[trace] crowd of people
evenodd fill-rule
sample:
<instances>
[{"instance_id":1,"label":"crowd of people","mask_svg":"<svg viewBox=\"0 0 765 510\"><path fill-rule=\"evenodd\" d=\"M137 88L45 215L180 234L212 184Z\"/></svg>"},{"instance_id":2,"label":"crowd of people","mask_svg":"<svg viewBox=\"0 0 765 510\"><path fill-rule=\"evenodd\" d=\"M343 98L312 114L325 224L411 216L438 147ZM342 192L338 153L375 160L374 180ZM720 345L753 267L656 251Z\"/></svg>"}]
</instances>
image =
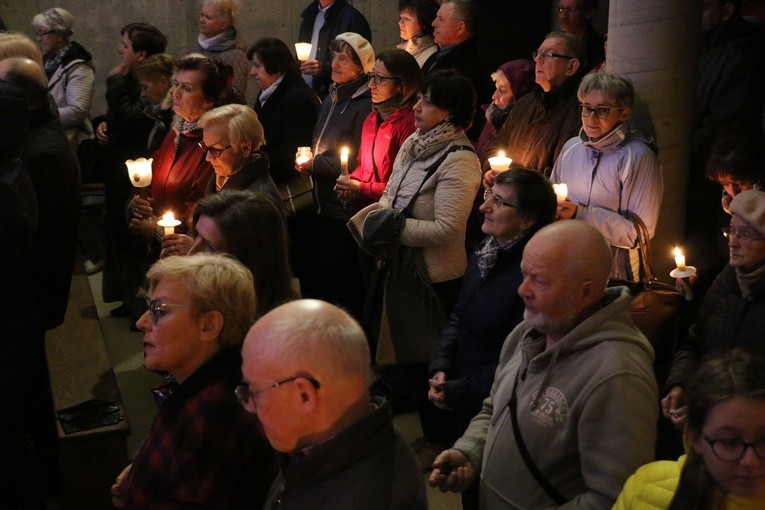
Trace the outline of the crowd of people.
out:
<instances>
[{"instance_id":1,"label":"crowd of people","mask_svg":"<svg viewBox=\"0 0 765 510\"><path fill-rule=\"evenodd\" d=\"M460 493L464 510L539 508L765 508L765 345L758 315L765 301L765 213L762 74L765 45L762 26L742 16L742 0L704 0L688 191L689 240L699 260L698 279L681 283L695 289L698 314L688 332L680 331L667 378L656 372L653 345L630 318L631 291L610 281L642 281L640 245L657 232L664 182L651 122L632 113L641 100L628 77L605 71L605 39L592 27L598 0L557 0L558 30L547 33L530 56L486 69L479 49L481 6L469 0L399 0L399 46L375 49L368 20L346 0L312 0L300 16L298 42L311 44L306 57L278 38L264 37L247 46L238 34L239 0L201 0L198 43L190 55L169 55L167 35L149 22L128 22L117 36L119 60L106 79L106 112L93 112L94 58L74 37L74 14L58 6L41 12L31 20L37 43L19 31L0 32L0 229L7 244L0 251L0 277L12 291L1 293L3 332L0 446L17 469L0 484L12 508L41 508L47 489L55 491L55 432L44 348L44 332L63 323L78 245L88 273L103 271L103 299L143 337L144 366L165 376L153 393L159 410L150 430L110 490L116 508L427 509L426 485ZM423 436L409 445L393 425L393 415L416 410ZM90 207L80 196L82 181L103 185L104 207ZM669 451L657 446L657 425L664 419L676 428ZM130 162L150 157L150 182ZM244 104L249 77L258 91L254 105Z\"/></svg>"}]
</instances>

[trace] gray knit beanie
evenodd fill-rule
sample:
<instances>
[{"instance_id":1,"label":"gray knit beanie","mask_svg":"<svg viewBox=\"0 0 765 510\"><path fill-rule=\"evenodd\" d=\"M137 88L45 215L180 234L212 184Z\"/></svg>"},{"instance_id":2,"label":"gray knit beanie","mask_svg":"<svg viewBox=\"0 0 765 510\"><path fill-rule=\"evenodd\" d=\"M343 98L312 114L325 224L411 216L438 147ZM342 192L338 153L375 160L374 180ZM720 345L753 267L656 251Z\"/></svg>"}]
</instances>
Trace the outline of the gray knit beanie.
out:
<instances>
[{"instance_id":1,"label":"gray knit beanie","mask_svg":"<svg viewBox=\"0 0 765 510\"><path fill-rule=\"evenodd\" d=\"M72 36L74 23L74 18L71 13L64 9L59 7L55 7L46 10L34 17L31 25L37 29L48 30L53 31L64 37Z\"/></svg>"}]
</instances>

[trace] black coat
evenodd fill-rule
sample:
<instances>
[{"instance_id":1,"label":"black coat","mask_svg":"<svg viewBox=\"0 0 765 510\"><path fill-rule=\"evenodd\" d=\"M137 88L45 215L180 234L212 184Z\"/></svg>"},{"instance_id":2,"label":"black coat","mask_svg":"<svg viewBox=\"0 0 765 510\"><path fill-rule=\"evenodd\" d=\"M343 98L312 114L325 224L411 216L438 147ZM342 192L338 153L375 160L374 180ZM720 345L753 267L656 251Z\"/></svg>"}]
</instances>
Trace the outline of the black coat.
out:
<instances>
[{"instance_id":1,"label":"black coat","mask_svg":"<svg viewBox=\"0 0 765 510\"><path fill-rule=\"evenodd\" d=\"M298 75L285 75L276 89L263 105L257 99L253 107L264 129L266 144L261 150L268 155L270 162L270 173L275 183L280 184L297 175L294 165L298 146L312 146L313 130L317 120L321 103L318 97Z\"/></svg>"},{"instance_id":2,"label":"black coat","mask_svg":"<svg viewBox=\"0 0 765 510\"><path fill-rule=\"evenodd\" d=\"M480 411L483 401L490 393L501 349L507 336L523 318L524 304L516 292L522 281L520 262L528 237L505 251L500 249L496 262L486 280L482 281L475 252L470 258L466 269L458 302L443 333L429 365L429 375L443 370L448 377L444 389L446 403L468 421Z\"/></svg>"},{"instance_id":3,"label":"black coat","mask_svg":"<svg viewBox=\"0 0 765 510\"><path fill-rule=\"evenodd\" d=\"M63 322L68 303L70 286L78 240L78 224L81 204L80 193L80 173L76 157L59 121L51 112L50 107L46 104L31 111L31 123L29 135L22 151L21 157L33 183L39 207L38 229L33 241L32 252L33 276L42 323L46 330L54 328Z\"/></svg>"},{"instance_id":4,"label":"black coat","mask_svg":"<svg viewBox=\"0 0 765 510\"><path fill-rule=\"evenodd\" d=\"M277 188L269 174L269 157L265 154L261 153L259 158L240 169L238 172L230 177L221 188L220 192L236 190L249 191L255 193L263 193L271 198L275 206L286 215L283 202ZM205 194L207 196L216 193L216 176L214 173L208 182Z\"/></svg>"},{"instance_id":5,"label":"black coat","mask_svg":"<svg viewBox=\"0 0 765 510\"><path fill-rule=\"evenodd\" d=\"M734 267L726 266L714 282L705 297L696 322L689 330L689 334L676 353L671 371L665 386L668 390L675 386L683 386L687 384L704 356L736 347L748 349L765 355L765 328L762 319L765 315L765 280L758 281L752 289L750 296L745 299L741 294Z\"/></svg>"},{"instance_id":6,"label":"black coat","mask_svg":"<svg viewBox=\"0 0 765 510\"><path fill-rule=\"evenodd\" d=\"M331 82L331 60L332 56L328 46L337 35L347 32L357 33L371 43L371 30L365 17L356 9L344 0L336 0L325 14L325 22L319 33L316 60L321 63L322 72L313 78L313 89L322 99L327 95L329 86ZM319 0L314 0L306 8L301 15L301 21L298 40L302 42L311 42L314 23L318 12Z\"/></svg>"}]
</instances>

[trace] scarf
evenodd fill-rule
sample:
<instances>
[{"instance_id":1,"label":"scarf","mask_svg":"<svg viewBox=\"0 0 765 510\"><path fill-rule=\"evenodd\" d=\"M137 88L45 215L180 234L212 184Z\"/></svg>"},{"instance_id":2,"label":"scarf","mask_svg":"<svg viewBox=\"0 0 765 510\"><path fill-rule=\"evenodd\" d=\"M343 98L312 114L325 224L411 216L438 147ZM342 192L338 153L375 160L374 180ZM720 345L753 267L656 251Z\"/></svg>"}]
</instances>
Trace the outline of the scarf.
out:
<instances>
[{"instance_id":1,"label":"scarf","mask_svg":"<svg viewBox=\"0 0 765 510\"><path fill-rule=\"evenodd\" d=\"M184 135L195 131L202 130L198 126L196 121L194 122L189 122L179 117L174 128L176 132L176 136L174 140L176 148L177 148L180 142L180 135Z\"/></svg>"},{"instance_id":2,"label":"scarf","mask_svg":"<svg viewBox=\"0 0 765 510\"><path fill-rule=\"evenodd\" d=\"M746 270L742 268L735 268L736 276L742 296L746 300L750 295L753 287L765 278L765 261L762 261L752 269Z\"/></svg>"},{"instance_id":3,"label":"scarf","mask_svg":"<svg viewBox=\"0 0 765 510\"><path fill-rule=\"evenodd\" d=\"M396 109L396 105L401 98L399 94L397 94L384 101L377 103L372 103L372 107L380 116L382 120L386 120Z\"/></svg>"},{"instance_id":4,"label":"scarf","mask_svg":"<svg viewBox=\"0 0 765 510\"><path fill-rule=\"evenodd\" d=\"M488 105L485 115L486 120L490 122L493 127L498 131L502 128L504 121L512 108L515 102L513 102L504 108L500 108L492 103Z\"/></svg>"},{"instance_id":5,"label":"scarf","mask_svg":"<svg viewBox=\"0 0 765 510\"><path fill-rule=\"evenodd\" d=\"M64 57L69 50L71 45L71 42L58 51L55 55L51 56L46 54L44 60L44 70L47 77L50 79L54 72L60 65Z\"/></svg>"},{"instance_id":6,"label":"scarf","mask_svg":"<svg viewBox=\"0 0 765 510\"><path fill-rule=\"evenodd\" d=\"M441 146L464 135L464 130L447 121L445 121L425 132L418 128L401 149L402 155L402 164L406 165L419 157L425 152L435 146Z\"/></svg>"},{"instance_id":7,"label":"scarf","mask_svg":"<svg viewBox=\"0 0 765 510\"><path fill-rule=\"evenodd\" d=\"M505 243L501 244L494 236L489 237L487 241L475 251L479 271L481 275L481 278L484 283L495 265L500 252L505 253L510 251L515 245L526 237L526 231L521 231Z\"/></svg>"}]
</instances>

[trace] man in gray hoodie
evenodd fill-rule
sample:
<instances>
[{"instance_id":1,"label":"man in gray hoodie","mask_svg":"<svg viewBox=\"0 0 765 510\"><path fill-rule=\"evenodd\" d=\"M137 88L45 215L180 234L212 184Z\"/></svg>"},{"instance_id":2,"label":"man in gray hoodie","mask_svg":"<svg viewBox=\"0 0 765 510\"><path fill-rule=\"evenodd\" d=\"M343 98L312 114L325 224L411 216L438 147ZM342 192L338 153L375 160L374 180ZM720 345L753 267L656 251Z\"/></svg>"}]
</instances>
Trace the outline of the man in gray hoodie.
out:
<instances>
[{"instance_id":1,"label":"man in gray hoodie","mask_svg":"<svg viewBox=\"0 0 765 510\"><path fill-rule=\"evenodd\" d=\"M462 491L479 475L482 509L586 508L591 509L610 509L627 478L637 467L653 459L658 394L651 364L654 356L650 344L630 320L629 312L630 295L625 287L606 288L612 261L609 245L596 229L578 220L562 220L540 230L525 247L521 267L525 278L518 291L525 304L524 320L509 334L502 351L491 392L479 413L453 448L442 453L436 460L429 484L445 490ZM519 451L526 445L528 460ZM537 467L537 475L532 474L531 462Z\"/></svg>"}]
</instances>

